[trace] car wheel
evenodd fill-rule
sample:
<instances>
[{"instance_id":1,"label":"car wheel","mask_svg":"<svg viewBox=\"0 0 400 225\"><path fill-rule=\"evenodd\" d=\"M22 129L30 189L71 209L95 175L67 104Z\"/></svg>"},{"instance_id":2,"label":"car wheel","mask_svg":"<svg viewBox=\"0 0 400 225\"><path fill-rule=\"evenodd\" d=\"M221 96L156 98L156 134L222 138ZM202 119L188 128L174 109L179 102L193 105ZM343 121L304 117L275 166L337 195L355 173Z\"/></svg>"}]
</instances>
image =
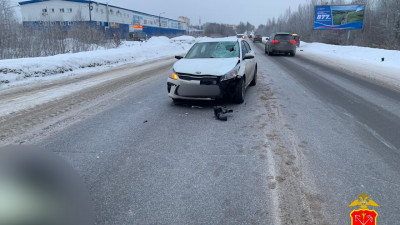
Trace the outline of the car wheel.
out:
<instances>
[{"instance_id":1,"label":"car wheel","mask_svg":"<svg viewBox=\"0 0 400 225\"><path fill-rule=\"evenodd\" d=\"M269 56L273 56L275 54L273 52L269 51L268 54Z\"/></svg>"},{"instance_id":2,"label":"car wheel","mask_svg":"<svg viewBox=\"0 0 400 225\"><path fill-rule=\"evenodd\" d=\"M296 53L295 51L291 51L290 55L293 57L297 54Z\"/></svg>"},{"instance_id":3,"label":"car wheel","mask_svg":"<svg viewBox=\"0 0 400 225\"><path fill-rule=\"evenodd\" d=\"M245 78L243 77L237 82L234 93L233 98L233 100L234 102L239 104L244 102L245 86Z\"/></svg>"},{"instance_id":4,"label":"car wheel","mask_svg":"<svg viewBox=\"0 0 400 225\"><path fill-rule=\"evenodd\" d=\"M255 86L257 83L257 65L256 65L254 74L253 79L250 84L250 86Z\"/></svg>"}]
</instances>

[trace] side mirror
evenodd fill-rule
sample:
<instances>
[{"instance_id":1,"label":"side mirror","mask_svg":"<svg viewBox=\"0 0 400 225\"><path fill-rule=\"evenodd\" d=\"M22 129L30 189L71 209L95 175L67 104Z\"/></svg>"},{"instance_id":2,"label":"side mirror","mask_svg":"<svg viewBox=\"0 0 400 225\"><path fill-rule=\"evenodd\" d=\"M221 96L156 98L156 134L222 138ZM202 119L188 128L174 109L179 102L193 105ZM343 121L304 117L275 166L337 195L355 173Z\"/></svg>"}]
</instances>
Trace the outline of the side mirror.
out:
<instances>
[{"instance_id":1,"label":"side mirror","mask_svg":"<svg viewBox=\"0 0 400 225\"><path fill-rule=\"evenodd\" d=\"M248 59L252 59L256 57L254 55L250 53L246 53L243 59L245 60Z\"/></svg>"},{"instance_id":2,"label":"side mirror","mask_svg":"<svg viewBox=\"0 0 400 225\"><path fill-rule=\"evenodd\" d=\"M183 56L175 56L175 58L179 60L183 58Z\"/></svg>"}]
</instances>

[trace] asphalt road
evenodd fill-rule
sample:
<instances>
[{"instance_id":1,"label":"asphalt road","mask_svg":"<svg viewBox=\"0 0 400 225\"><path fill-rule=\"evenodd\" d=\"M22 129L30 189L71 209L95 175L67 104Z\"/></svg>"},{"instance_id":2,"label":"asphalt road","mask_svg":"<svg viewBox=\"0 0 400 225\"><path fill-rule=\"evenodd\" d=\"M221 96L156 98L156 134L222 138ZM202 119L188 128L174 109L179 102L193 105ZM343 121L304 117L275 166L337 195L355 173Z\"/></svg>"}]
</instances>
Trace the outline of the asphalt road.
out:
<instances>
[{"instance_id":1,"label":"asphalt road","mask_svg":"<svg viewBox=\"0 0 400 225\"><path fill-rule=\"evenodd\" d=\"M41 131L36 134L45 136L37 144L64 157L84 178L94 201L97 224L350 224L349 212L353 209L346 207L364 191L382 207L377 208L379 224L396 224L400 219L399 211L400 163L400 94L387 88L359 79L356 75L314 62L299 54L295 57L283 56L266 57L261 44L256 46L259 75L258 86L247 88L245 104L236 105L225 102L192 102L176 105L166 96L166 78L170 70L164 65L142 73L148 79L131 79L131 83L114 83L121 86L121 90L107 93L96 99L96 104L86 104L86 115L75 122L70 114L71 124L53 128L51 134ZM214 119L212 105L223 105L234 110L226 123Z\"/></svg>"}]
</instances>

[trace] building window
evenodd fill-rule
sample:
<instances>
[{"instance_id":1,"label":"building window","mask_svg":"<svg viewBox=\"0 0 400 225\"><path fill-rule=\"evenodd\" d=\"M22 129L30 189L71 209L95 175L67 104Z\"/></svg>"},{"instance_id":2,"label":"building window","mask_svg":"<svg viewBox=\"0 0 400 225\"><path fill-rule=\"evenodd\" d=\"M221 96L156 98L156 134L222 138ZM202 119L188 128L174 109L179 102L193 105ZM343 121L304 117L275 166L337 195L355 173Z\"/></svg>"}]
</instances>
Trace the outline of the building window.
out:
<instances>
[{"instance_id":1,"label":"building window","mask_svg":"<svg viewBox=\"0 0 400 225\"><path fill-rule=\"evenodd\" d=\"M43 9L42 10L43 13L47 13L47 8L45 8Z\"/></svg>"},{"instance_id":2,"label":"building window","mask_svg":"<svg viewBox=\"0 0 400 225\"><path fill-rule=\"evenodd\" d=\"M60 12L63 13L64 13L64 8L60 8Z\"/></svg>"},{"instance_id":3,"label":"building window","mask_svg":"<svg viewBox=\"0 0 400 225\"><path fill-rule=\"evenodd\" d=\"M50 11L53 13L55 12L55 9L53 8L52 7Z\"/></svg>"},{"instance_id":4,"label":"building window","mask_svg":"<svg viewBox=\"0 0 400 225\"><path fill-rule=\"evenodd\" d=\"M101 8L101 14L105 13L104 12L103 8L102 10Z\"/></svg>"},{"instance_id":5,"label":"building window","mask_svg":"<svg viewBox=\"0 0 400 225\"><path fill-rule=\"evenodd\" d=\"M72 13L72 8L67 8L67 12L70 13Z\"/></svg>"}]
</instances>

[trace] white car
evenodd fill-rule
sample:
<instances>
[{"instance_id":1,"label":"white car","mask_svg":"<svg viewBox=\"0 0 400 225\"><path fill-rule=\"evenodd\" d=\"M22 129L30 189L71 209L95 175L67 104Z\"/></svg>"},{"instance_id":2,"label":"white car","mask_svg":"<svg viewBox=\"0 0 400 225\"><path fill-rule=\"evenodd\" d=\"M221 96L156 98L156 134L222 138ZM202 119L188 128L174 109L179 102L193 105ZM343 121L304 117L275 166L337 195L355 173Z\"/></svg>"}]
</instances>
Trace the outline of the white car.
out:
<instances>
[{"instance_id":1,"label":"white car","mask_svg":"<svg viewBox=\"0 0 400 225\"><path fill-rule=\"evenodd\" d=\"M175 63L167 81L168 95L174 100L182 99L193 100L210 100L228 97L238 104L244 101L246 88L250 85L256 85L257 79L257 63L255 57L255 53L250 46L245 40L236 38L222 38L220 39L209 39L203 40L195 44L184 57L180 56L176 56L179 61Z\"/></svg>"}]
</instances>

